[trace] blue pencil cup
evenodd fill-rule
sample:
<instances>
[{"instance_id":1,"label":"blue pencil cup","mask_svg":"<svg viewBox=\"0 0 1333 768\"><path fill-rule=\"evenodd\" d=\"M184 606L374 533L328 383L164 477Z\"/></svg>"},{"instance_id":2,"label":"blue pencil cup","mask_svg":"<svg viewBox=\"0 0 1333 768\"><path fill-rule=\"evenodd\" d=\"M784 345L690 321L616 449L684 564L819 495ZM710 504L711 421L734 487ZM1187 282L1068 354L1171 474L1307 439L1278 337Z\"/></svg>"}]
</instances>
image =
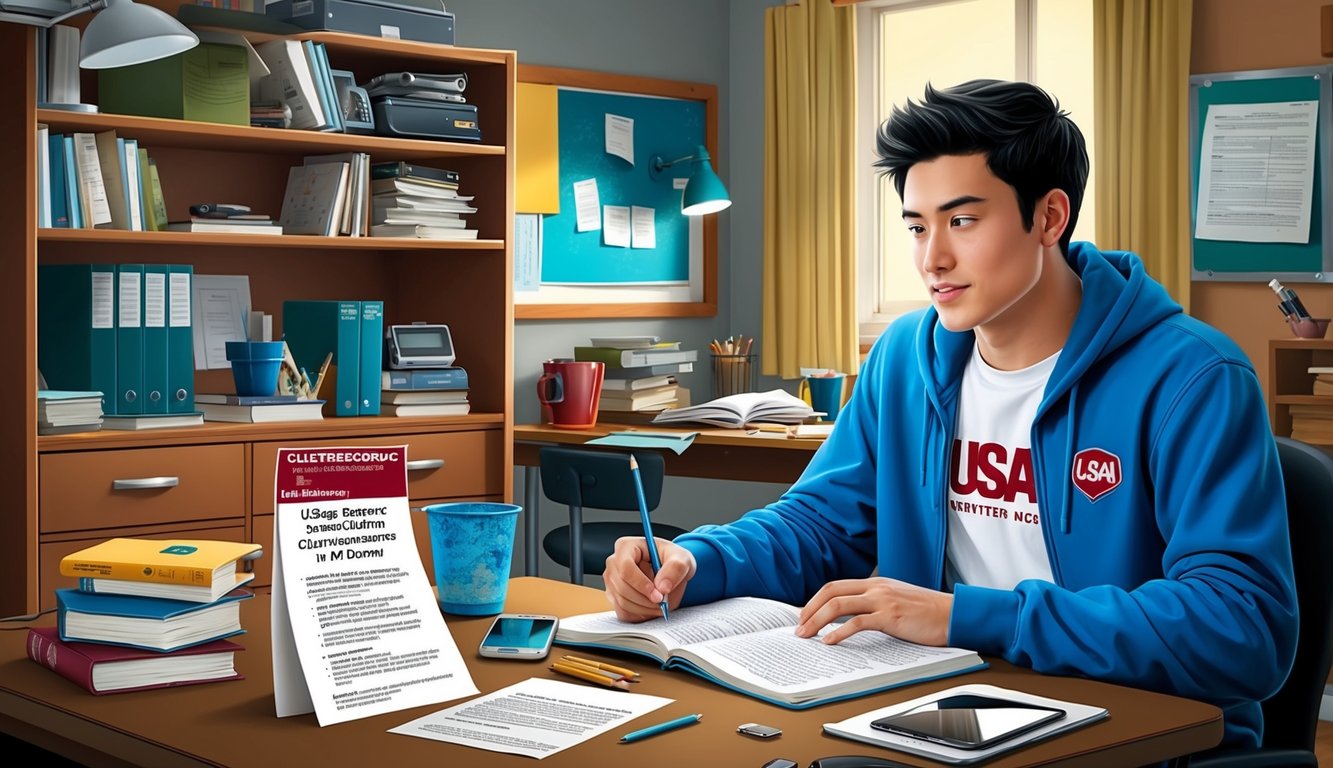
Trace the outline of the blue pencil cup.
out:
<instances>
[{"instance_id":1,"label":"blue pencil cup","mask_svg":"<svg viewBox=\"0 0 1333 768\"><path fill-rule=\"evenodd\" d=\"M443 612L460 615L495 615L503 610L510 572L517 518L521 506L491 502L457 502L430 505L423 508L428 517L438 603Z\"/></svg>"},{"instance_id":2,"label":"blue pencil cup","mask_svg":"<svg viewBox=\"0 0 1333 768\"><path fill-rule=\"evenodd\" d=\"M278 376L283 355L284 342L234 341L226 341L225 346L226 359L230 360L237 396L273 396L277 390Z\"/></svg>"}]
</instances>

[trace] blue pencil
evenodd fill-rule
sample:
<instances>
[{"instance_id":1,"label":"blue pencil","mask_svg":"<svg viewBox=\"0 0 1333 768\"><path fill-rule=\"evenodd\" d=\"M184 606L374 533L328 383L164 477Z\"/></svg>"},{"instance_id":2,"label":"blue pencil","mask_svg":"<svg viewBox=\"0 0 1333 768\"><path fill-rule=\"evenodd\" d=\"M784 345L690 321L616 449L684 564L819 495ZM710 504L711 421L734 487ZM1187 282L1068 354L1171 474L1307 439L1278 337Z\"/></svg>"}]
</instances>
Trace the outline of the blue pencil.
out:
<instances>
[{"instance_id":1,"label":"blue pencil","mask_svg":"<svg viewBox=\"0 0 1333 768\"><path fill-rule=\"evenodd\" d=\"M661 565L651 525L638 464L635 458L631 453L629 462L637 497L641 518L654 575L660 570ZM668 619L668 605L665 596L660 605L664 620Z\"/></svg>"}]
</instances>

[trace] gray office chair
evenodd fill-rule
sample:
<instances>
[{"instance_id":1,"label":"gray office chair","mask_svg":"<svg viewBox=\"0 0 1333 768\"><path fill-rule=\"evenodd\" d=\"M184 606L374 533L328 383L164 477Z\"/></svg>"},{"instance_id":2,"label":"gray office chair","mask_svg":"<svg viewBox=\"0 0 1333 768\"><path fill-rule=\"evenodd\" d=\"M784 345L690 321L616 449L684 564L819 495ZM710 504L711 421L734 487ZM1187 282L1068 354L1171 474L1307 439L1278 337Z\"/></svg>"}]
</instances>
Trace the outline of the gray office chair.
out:
<instances>
[{"instance_id":1,"label":"gray office chair","mask_svg":"<svg viewBox=\"0 0 1333 768\"><path fill-rule=\"evenodd\" d=\"M622 536L644 536L636 492L629 467L629 453L552 446L540 449L539 458L542 491L548 499L568 506L570 523L549 532L543 539L543 548L554 561L569 568L571 583L582 583L585 563L592 564L598 574L606 558L613 554L615 541ZM638 462L647 509L652 512L660 502L665 466L662 455L649 451L637 451L632 454ZM584 507L630 513L625 520L583 522ZM655 536L670 540L685 532L682 528L655 522L651 525Z\"/></svg>"},{"instance_id":2,"label":"gray office chair","mask_svg":"<svg viewBox=\"0 0 1333 768\"><path fill-rule=\"evenodd\" d=\"M1261 747L1253 750L1217 751L1189 760L1189 768L1318 768L1314 747L1320 705L1333 656L1333 551L1333 459L1325 452L1301 442L1278 436L1276 440L1284 478L1300 621L1297 652L1291 672L1278 692L1263 702L1264 730Z\"/></svg>"}]
</instances>

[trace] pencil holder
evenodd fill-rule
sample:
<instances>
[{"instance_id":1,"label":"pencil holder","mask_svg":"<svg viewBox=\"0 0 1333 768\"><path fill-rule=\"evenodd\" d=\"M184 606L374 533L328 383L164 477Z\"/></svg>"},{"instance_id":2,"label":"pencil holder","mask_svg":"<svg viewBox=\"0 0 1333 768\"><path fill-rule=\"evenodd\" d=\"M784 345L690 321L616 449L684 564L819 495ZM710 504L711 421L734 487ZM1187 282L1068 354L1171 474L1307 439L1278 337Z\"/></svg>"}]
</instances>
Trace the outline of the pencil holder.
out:
<instances>
[{"instance_id":1,"label":"pencil holder","mask_svg":"<svg viewBox=\"0 0 1333 768\"><path fill-rule=\"evenodd\" d=\"M714 398L743 393L753 392L756 386L754 366L754 354L716 354L712 355L713 394Z\"/></svg>"}]
</instances>

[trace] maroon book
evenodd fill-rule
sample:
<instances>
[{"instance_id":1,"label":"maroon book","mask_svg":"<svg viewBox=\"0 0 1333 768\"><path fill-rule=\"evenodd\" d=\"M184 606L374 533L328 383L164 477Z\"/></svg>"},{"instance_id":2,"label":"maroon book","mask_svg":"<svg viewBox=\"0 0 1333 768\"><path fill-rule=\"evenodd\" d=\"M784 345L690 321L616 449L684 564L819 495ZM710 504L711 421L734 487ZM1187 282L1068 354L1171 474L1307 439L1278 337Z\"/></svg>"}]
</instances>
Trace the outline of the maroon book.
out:
<instances>
[{"instance_id":1,"label":"maroon book","mask_svg":"<svg viewBox=\"0 0 1333 768\"><path fill-rule=\"evenodd\" d=\"M244 677L235 671L234 655L244 647L227 640L219 640L170 652L162 652L105 644L61 641L56 627L29 629L27 648L27 657L95 694L104 694L239 679Z\"/></svg>"}]
</instances>

